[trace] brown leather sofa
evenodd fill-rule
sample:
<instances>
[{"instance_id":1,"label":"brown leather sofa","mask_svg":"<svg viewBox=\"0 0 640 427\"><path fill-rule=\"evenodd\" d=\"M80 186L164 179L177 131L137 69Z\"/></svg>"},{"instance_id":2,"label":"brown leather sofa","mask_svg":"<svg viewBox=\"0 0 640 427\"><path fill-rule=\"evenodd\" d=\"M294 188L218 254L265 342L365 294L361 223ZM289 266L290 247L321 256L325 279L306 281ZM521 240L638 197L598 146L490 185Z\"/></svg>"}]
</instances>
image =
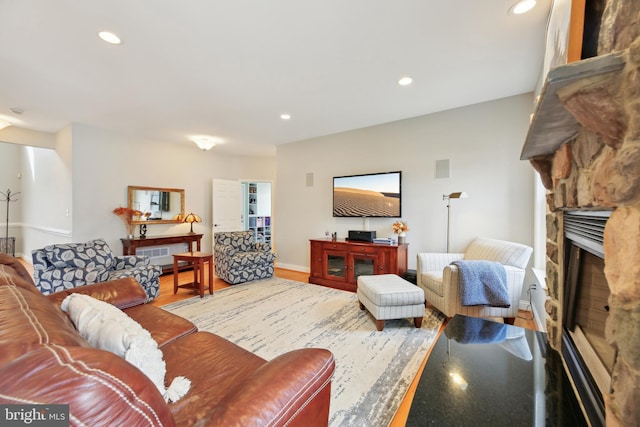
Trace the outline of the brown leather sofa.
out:
<instances>
[{"instance_id":1,"label":"brown leather sofa","mask_svg":"<svg viewBox=\"0 0 640 427\"><path fill-rule=\"evenodd\" d=\"M328 422L331 381L335 366L332 354L325 349L304 349L288 352L269 362L214 334L199 331L191 322L156 307L144 304L146 293L134 279L128 278L86 286L44 296L37 290L29 273L17 259L0 253L0 404L69 404L71 425L102 426L162 425L167 426L326 426ZM78 334L72 323L58 305L70 292L80 292L114 304L147 329L159 344L167 366L166 383L179 375L191 379L191 388L187 394L175 403L166 403L157 388L142 372L115 354L94 348Z\"/></svg>"}]
</instances>

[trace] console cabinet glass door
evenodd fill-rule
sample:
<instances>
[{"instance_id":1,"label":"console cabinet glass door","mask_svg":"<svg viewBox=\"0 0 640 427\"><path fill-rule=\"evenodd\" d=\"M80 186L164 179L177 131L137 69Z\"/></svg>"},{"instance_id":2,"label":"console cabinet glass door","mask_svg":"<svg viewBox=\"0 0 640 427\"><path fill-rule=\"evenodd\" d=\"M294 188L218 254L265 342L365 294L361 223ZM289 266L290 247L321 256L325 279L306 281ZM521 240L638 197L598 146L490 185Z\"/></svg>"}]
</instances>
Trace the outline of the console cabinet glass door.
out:
<instances>
[{"instance_id":1,"label":"console cabinet glass door","mask_svg":"<svg viewBox=\"0 0 640 427\"><path fill-rule=\"evenodd\" d=\"M347 260L347 252L326 250L324 253L325 264L326 268L325 272L325 278L333 280L344 281L348 281L346 264Z\"/></svg>"},{"instance_id":2,"label":"console cabinet glass door","mask_svg":"<svg viewBox=\"0 0 640 427\"><path fill-rule=\"evenodd\" d=\"M349 267L351 274L349 280L352 283L357 284L357 280L360 275L373 275L377 274L381 264L381 261L377 255L370 255L350 254L349 259Z\"/></svg>"}]
</instances>

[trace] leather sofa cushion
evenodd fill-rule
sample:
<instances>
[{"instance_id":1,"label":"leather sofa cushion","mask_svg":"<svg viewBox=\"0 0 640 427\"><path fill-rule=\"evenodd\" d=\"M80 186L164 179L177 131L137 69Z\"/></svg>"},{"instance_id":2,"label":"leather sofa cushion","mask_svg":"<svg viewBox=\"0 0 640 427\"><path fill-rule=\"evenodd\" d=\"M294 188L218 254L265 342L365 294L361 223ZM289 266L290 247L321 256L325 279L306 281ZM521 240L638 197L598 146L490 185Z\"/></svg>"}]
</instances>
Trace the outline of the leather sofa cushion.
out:
<instances>
[{"instance_id":1,"label":"leather sofa cushion","mask_svg":"<svg viewBox=\"0 0 640 427\"><path fill-rule=\"evenodd\" d=\"M178 402L169 404L176 425L219 426L243 425L250 426L289 425L326 425L330 392L330 382L336 365L330 351L323 349L302 349L288 352L268 362L219 336L206 332L196 332L162 348L167 366L167 380L180 376L199 378L206 374L207 381L193 381L191 390Z\"/></svg>"},{"instance_id":2,"label":"leather sofa cushion","mask_svg":"<svg viewBox=\"0 0 640 427\"><path fill-rule=\"evenodd\" d=\"M166 345L162 349L167 368L166 379L170 381L177 376L196 379L206 375L207 381L192 381L191 389L180 401L169 404L174 417L176 425L191 425L209 414L230 391L261 366L265 364L265 360L218 336L207 332L196 332Z\"/></svg>"},{"instance_id":3,"label":"leather sofa cushion","mask_svg":"<svg viewBox=\"0 0 640 427\"><path fill-rule=\"evenodd\" d=\"M126 314L141 325L145 329L149 331L160 348L172 342L192 333L197 331L197 327L191 322L186 319L152 305L145 304L128 308L124 310Z\"/></svg>"},{"instance_id":4,"label":"leather sofa cushion","mask_svg":"<svg viewBox=\"0 0 640 427\"><path fill-rule=\"evenodd\" d=\"M0 287L0 298L3 308L0 312L0 360L0 366L8 362L36 347L46 344L56 344L70 346L88 347L89 343L80 336L67 316L47 299L44 295L15 286L7 285Z\"/></svg>"},{"instance_id":5,"label":"leather sofa cushion","mask_svg":"<svg viewBox=\"0 0 640 427\"><path fill-rule=\"evenodd\" d=\"M46 345L0 367L0 403L9 404L21 404L25 402L45 404L69 404L72 425L103 426L122 425L123 419L131 426L138 425L173 426L174 422L168 407L158 390L144 374L119 357L109 352L92 348L68 347L53 345Z\"/></svg>"},{"instance_id":6,"label":"leather sofa cushion","mask_svg":"<svg viewBox=\"0 0 640 427\"><path fill-rule=\"evenodd\" d=\"M197 331L196 326L188 320L157 307L144 303L146 299L146 294L143 288L132 278L125 278L112 281L90 285L58 292L45 296L58 307L66 297L72 293L89 295L95 298L109 303L121 309L130 317L137 322L145 329L149 331L160 347L191 333Z\"/></svg>"},{"instance_id":7,"label":"leather sofa cushion","mask_svg":"<svg viewBox=\"0 0 640 427\"><path fill-rule=\"evenodd\" d=\"M36 294L40 294L39 290L36 288L30 273L26 269L17 258L9 257L8 255L0 254L1 261L0 266L0 286L16 286Z\"/></svg>"},{"instance_id":8,"label":"leather sofa cushion","mask_svg":"<svg viewBox=\"0 0 640 427\"><path fill-rule=\"evenodd\" d=\"M73 293L84 294L89 295L97 299L107 302L121 309L123 309L145 303L147 296L143 288L134 278L129 277L111 281L88 285L77 288L63 290L47 295L49 300L59 307L62 301L69 295Z\"/></svg>"}]
</instances>

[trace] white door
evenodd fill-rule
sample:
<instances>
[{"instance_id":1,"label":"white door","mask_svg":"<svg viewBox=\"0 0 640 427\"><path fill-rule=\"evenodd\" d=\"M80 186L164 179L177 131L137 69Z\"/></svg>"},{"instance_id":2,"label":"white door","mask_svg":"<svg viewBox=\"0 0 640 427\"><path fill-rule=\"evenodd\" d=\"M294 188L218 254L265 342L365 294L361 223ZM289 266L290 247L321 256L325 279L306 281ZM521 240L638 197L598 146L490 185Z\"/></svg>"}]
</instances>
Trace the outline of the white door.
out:
<instances>
[{"instance_id":1,"label":"white door","mask_svg":"<svg viewBox=\"0 0 640 427\"><path fill-rule=\"evenodd\" d=\"M242 205L242 194L241 183L237 181L217 179L213 179L212 211L213 213L213 233L227 231L239 231L243 230Z\"/></svg>"}]
</instances>

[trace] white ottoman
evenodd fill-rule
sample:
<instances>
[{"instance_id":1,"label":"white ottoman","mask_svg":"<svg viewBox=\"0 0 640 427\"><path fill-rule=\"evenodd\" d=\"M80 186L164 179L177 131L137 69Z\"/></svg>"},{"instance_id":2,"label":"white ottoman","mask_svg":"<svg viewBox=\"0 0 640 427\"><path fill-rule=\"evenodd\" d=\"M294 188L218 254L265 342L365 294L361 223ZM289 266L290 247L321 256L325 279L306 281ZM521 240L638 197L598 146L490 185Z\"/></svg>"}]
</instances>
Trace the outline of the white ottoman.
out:
<instances>
[{"instance_id":1,"label":"white ottoman","mask_svg":"<svg viewBox=\"0 0 640 427\"><path fill-rule=\"evenodd\" d=\"M361 310L367 309L376 320L377 331L383 331L385 320L408 318L414 317L414 326L420 329L425 311L425 297L423 289L393 274L382 274L384 275L358 276L357 296Z\"/></svg>"}]
</instances>

